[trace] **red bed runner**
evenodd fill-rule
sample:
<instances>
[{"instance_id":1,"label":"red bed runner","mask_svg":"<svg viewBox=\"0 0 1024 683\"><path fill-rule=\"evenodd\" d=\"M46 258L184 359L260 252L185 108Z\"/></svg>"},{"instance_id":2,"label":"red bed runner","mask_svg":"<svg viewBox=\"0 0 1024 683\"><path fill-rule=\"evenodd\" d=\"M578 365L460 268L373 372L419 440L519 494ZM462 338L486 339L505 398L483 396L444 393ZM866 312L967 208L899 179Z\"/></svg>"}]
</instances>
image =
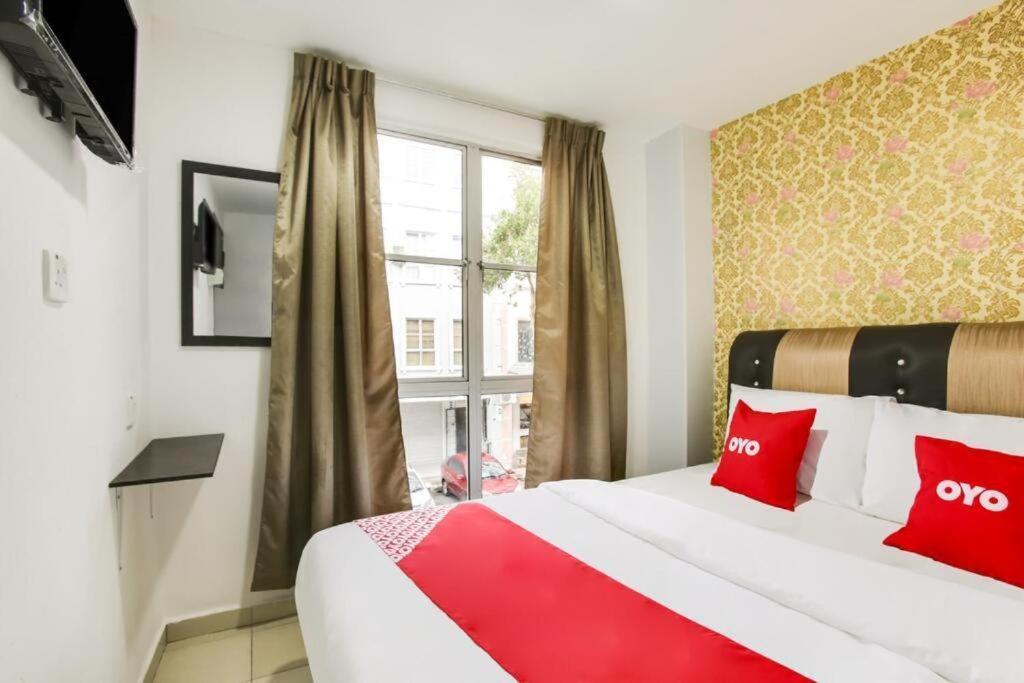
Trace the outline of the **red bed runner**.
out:
<instances>
[{"instance_id":1,"label":"red bed runner","mask_svg":"<svg viewBox=\"0 0 1024 683\"><path fill-rule=\"evenodd\" d=\"M669 609L618 582L545 541L487 507L477 504L466 504L384 516L361 521L359 525L390 555L406 575L508 673L520 681L757 681L761 683L807 681L805 677Z\"/></svg>"}]
</instances>

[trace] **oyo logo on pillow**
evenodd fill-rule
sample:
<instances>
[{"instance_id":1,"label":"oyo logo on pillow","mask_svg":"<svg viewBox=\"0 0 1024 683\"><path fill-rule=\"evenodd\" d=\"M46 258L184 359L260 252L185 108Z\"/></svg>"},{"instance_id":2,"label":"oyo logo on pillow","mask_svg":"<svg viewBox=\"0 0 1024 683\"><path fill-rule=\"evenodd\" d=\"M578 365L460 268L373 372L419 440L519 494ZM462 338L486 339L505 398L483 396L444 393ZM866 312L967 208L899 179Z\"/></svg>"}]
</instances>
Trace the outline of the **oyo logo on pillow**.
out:
<instances>
[{"instance_id":1,"label":"oyo logo on pillow","mask_svg":"<svg viewBox=\"0 0 1024 683\"><path fill-rule=\"evenodd\" d=\"M964 505L973 506L976 502L985 509L992 512L1002 512L1010 506L1007 496L1002 492L951 480L943 480L937 486L936 493L941 500L953 502L961 498Z\"/></svg>"},{"instance_id":2,"label":"oyo logo on pillow","mask_svg":"<svg viewBox=\"0 0 1024 683\"><path fill-rule=\"evenodd\" d=\"M728 443L728 450L733 453L744 454L751 456L756 456L760 450L760 444L757 440L751 439L747 439L740 437L731 437Z\"/></svg>"}]
</instances>

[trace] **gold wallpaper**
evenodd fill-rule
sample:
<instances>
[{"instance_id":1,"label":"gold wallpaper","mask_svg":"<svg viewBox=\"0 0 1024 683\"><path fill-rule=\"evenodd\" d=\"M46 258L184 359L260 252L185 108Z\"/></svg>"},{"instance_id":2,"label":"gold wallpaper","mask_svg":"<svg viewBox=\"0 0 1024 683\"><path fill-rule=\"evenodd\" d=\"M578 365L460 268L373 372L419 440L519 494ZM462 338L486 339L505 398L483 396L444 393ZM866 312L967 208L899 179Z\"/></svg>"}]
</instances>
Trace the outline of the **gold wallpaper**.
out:
<instances>
[{"instance_id":1,"label":"gold wallpaper","mask_svg":"<svg viewBox=\"0 0 1024 683\"><path fill-rule=\"evenodd\" d=\"M941 31L712 131L715 304L715 441L718 454L724 425L728 351L733 338L742 330L949 321L1000 321L1020 319L1024 313L1024 0L1008 0L1001 5L965 19Z\"/></svg>"}]
</instances>

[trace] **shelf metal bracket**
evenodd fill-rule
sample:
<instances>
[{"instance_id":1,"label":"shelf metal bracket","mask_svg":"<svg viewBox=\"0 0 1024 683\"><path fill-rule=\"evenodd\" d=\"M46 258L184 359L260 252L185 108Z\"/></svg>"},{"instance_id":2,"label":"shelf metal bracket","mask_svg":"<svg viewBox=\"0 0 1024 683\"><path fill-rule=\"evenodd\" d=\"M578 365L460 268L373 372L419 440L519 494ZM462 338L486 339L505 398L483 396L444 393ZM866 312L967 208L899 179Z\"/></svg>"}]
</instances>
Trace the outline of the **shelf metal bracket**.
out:
<instances>
[{"instance_id":1,"label":"shelf metal bracket","mask_svg":"<svg viewBox=\"0 0 1024 683\"><path fill-rule=\"evenodd\" d=\"M117 518L117 552L118 568L119 572L123 569L122 558L123 534L123 515L122 492L120 488L115 488L115 506Z\"/></svg>"}]
</instances>

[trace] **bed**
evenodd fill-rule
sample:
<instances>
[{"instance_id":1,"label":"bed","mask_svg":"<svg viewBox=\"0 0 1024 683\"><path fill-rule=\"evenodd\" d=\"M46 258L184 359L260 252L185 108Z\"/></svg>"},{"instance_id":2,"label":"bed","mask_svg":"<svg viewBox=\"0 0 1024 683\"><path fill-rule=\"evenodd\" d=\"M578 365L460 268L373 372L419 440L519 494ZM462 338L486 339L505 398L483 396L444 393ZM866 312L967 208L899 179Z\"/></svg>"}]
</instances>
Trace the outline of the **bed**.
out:
<instances>
[{"instance_id":1,"label":"bed","mask_svg":"<svg viewBox=\"0 0 1024 683\"><path fill-rule=\"evenodd\" d=\"M554 482L529 491L454 506L454 511L410 512L334 527L315 535L302 555L295 599L312 673L316 681L675 680L658 662L690 656L698 672L691 680L950 681L1024 681L1024 589L881 545L900 524L802 496L793 512L774 509L708 483L715 465L705 465L613 483L586 481ZM745 333L732 345L729 380L739 386L790 387L828 393L892 395L896 400L943 408L968 400L990 412L1006 411L1021 389L1005 389L1018 375L1007 372L1000 353L984 353L985 338L965 346L955 325L867 328L854 333L786 335L784 331ZM615 583L626 614L659 612L648 622L627 617L608 634L609 611L569 601L568 614L545 613L550 573L577 572L582 584L598 575ZM989 373L983 393L951 382L966 361L974 374ZM552 562L522 569L516 543L521 540ZM460 597L462 591L491 608L483 621L476 621ZM460 535L431 546L434 537L458 523ZM627 661L609 656L618 641L633 653ZM997 348L1006 344L1004 330L983 325L995 335ZM587 631L587 624L603 619L605 630ZM537 614L513 607L537 603ZM659 621L667 613L685 623ZM489 532L504 542L486 543ZM764 672L739 677L737 671Z\"/></svg>"}]
</instances>

